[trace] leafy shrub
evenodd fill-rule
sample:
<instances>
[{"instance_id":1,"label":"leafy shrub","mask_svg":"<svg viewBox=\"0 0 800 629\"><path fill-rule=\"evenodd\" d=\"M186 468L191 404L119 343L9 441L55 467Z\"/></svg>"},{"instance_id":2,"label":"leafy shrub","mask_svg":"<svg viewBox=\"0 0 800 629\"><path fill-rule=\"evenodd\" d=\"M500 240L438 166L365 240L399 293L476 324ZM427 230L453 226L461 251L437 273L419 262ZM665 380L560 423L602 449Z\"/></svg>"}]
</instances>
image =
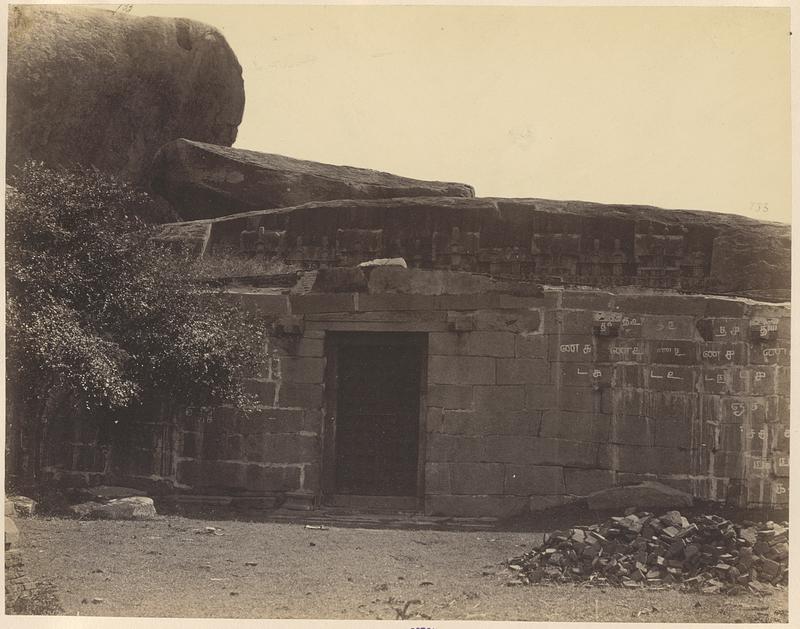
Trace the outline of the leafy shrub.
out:
<instances>
[{"instance_id":1,"label":"leafy shrub","mask_svg":"<svg viewBox=\"0 0 800 629\"><path fill-rule=\"evenodd\" d=\"M67 401L85 413L109 413L148 401L159 400L196 405L230 403L246 410L253 402L241 385L242 377L263 367L264 326L228 301L222 293L194 284L194 264L189 256L173 254L150 239L149 217L157 216L157 208L147 195L106 174L91 169L55 170L29 162L10 178L6 214L7 345L9 360L7 375L10 393L26 402L44 422L54 405Z\"/></svg>"}]
</instances>

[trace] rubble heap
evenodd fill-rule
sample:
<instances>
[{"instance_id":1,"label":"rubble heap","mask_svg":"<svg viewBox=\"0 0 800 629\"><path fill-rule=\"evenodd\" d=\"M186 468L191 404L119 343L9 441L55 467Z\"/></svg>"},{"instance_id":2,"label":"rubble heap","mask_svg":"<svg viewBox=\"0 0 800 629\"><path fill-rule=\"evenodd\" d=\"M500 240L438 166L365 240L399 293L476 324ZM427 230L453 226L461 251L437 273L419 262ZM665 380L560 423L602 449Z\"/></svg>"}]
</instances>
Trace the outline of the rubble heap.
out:
<instances>
[{"instance_id":1,"label":"rubble heap","mask_svg":"<svg viewBox=\"0 0 800 629\"><path fill-rule=\"evenodd\" d=\"M737 593L748 591L763 593L769 591L765 584L788 585L788 522L757 523L746 521L739 525L716 515L700 515L689 519L676 510L660 516L647 512L631 512L622 517L612 517L603 523L547 533L542 544L522 556L509 560L509 568L519 574L514 583L537 583L542 581L573 582L630 587L676 587L708 593L716 592Z\"/></svg>"}]
</instances>

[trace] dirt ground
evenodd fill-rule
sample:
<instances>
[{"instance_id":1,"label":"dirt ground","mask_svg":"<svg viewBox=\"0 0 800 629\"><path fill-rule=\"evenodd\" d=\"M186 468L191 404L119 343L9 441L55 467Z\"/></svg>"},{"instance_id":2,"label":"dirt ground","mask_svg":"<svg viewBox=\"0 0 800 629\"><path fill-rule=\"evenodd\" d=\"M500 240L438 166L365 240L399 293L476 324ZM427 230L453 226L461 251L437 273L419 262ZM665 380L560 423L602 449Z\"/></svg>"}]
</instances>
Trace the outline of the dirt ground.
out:
<instances>
[{"instance_id":1,"label":"dirt ground","mask_svg":"<svg viewBox=\"0 0 800 629\"><path fill-rule=\"evenodd\" d=\"M686 594L675 591L634 591L566 585L507 586L510 576L503 563L541 541L541 533L486 531L426 531L347 528L310 529L295 523L214 521L162 515L155 521L91 521L38 517L18 520L29 577L54 583L66 615L253 618L424 619L554 621L685 622L788 622L787 592L779 590L767 597ZM220 528L221 536L195 532L211 526Z\"/></svg>"}]
</instances>

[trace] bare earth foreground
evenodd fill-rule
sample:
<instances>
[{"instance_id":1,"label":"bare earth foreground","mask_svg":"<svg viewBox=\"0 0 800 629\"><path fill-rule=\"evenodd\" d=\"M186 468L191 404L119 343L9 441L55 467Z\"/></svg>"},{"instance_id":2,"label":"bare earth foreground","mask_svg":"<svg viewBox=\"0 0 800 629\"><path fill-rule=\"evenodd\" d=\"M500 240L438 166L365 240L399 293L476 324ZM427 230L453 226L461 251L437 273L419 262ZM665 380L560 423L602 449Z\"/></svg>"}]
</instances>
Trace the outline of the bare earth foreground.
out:
<instances>
[{"instance_id":1,"label":"bare earth foreground","mask_svg":"<svg viewBox=\"0 0 800 629\"><path fill-rule=\"evenodd\" d=\"M23 540L26 568L31 579L52 581L67 615L247 618L433 619L484 620L702 622L788 622L786 590L764 597L687 594L674 591L634 591L566 585L507 586L510 575L502 563L542 541L541 533L486 531L423 531L344 528L308 529L303 524L204 520L170 516L151 521L84 521L39 517L17 520ZM196 533L208 526L219 527L222 535Z\"/></svg>"}]
</instances>

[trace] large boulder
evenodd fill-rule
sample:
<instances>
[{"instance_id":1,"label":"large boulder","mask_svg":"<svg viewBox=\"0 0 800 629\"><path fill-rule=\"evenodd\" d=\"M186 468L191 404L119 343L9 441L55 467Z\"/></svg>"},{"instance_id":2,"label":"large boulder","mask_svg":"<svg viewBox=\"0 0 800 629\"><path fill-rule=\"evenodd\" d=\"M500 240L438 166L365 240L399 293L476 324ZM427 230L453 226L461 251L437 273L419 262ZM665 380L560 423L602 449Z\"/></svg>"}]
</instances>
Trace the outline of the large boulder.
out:
<instances>
[{"instance_id":1,"label":"large boulder","mask_svg":"<svg viewBox=\"0 0 800 629\"><path fill-rule=\"evenodd\" d=\"M181 136L228 146L234 142L245 104L241 67L223 36L212 27L188 19L176 18L135 17L121 12L51 5L47 6L12 6L9 10L7 144L9 166L31 158L53 165L76 163L94 166L138 183L160 145Z\"/></svg>"},{"instance_id":2,"label":"large boulder","mask_svg":"<svg viewBox=\"0 0 800 629\"><path fill-rule=\"evenodd\" d=\"M473 197L473 188L465 184L412 179L369 169L332 165L296 159L280 155L232 148L182 139L165 144L157 155L152 168L151 187L170 202L176 212L184 219L195 219L219 217L245 211L294 206L313 201L325 201L341 199L381 199L397 197Z\"/></svg>"}]
</instances>

